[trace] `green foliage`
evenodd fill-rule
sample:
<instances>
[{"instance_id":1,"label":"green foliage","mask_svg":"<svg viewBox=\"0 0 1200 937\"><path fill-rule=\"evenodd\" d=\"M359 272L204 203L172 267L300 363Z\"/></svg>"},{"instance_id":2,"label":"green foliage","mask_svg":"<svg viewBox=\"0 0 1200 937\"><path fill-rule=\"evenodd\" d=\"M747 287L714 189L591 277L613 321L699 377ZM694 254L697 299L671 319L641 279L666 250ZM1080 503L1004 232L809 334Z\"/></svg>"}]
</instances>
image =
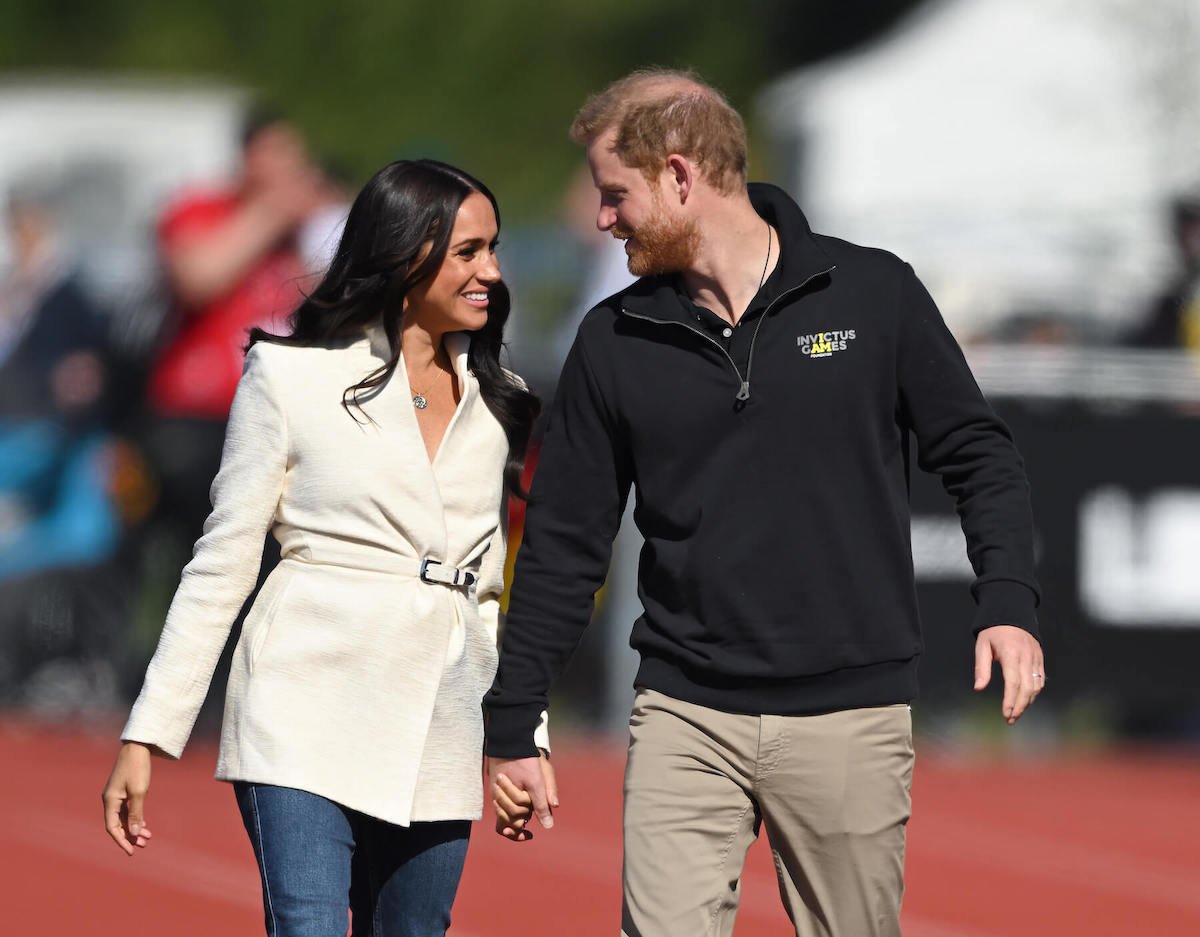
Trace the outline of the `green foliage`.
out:
<instances>
[{"instance_id":1,"label":"green foliage","mask_svg":"<svg viewBox=\"0 0 1200 937\"><path fill-rule=\"evenodd\" d=\"M862 37L913 4L916 0L744 0L738 2L575 0L462 0L446 5L410 0L344 0L336 5L318 0L206 0L202 3L166 4L145 0L0 0L0 71L64 69L88 73L131 71L156 75L213 77L249 86L285 109L309 135L316 150L363 178L384 162L400 156L435 155L461 164L493 185L510 219L527 220L549 217L578 155L566 137L566 127L586 95L633 68L649 64L696 68L749 116L754 92L788 69Z\"/></svg>"}]
</instances>

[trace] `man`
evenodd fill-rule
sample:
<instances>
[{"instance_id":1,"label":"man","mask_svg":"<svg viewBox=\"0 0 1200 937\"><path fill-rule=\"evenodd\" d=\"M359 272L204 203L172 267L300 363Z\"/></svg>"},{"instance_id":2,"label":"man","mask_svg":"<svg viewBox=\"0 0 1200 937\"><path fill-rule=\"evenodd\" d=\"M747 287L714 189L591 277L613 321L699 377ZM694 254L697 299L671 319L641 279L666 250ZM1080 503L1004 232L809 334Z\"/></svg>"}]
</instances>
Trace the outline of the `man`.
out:
<instances>
[{"instance_id":1,"label":"man","mask_svg":"<svg viewBox=\"0 0 1200 937\"><path fill-rule=\"evenodd\" d=\"M686 73L634 72L587 102L572 125L602 197L597 224L624 241L635 284L598 305L584 320L562 374L532 492L495 685L487 698L487 752L500 832L523 841L528 802L545 828L553 823L532 738L550 688L585 626L629 488L636 486L635 520L645 538L638 590L645 610L630 639L641 655L626 777L623 933L629 937L675 937L732 932L743 856L765 822L785 903L798 935L898 935L912 763L910 711L921 647L909 539L908 487L910 435L923 468L939 473L958 504L975 578L976 689L986 687L994 661L1004 673L1003 718L1013 725L1043 686L1044 666L1036 629L1032 525L1025 474L1008 432L982 397L951 334L909 266L888 253L813 234L797 206L777 187L747 184L742 120L717 92Z\"/></svg>"},{"instance_id":2,"label":"man","mask_svg":"<svg viewBox=\"0 0 1200 937\"><path fill-rule=\"evenodd\" d=\"M1134 347L1200 350L1200 198L1180 196L1171 205L1172 233L1178 256L1178 268L1164 292L1156 297L1146 317L1125 338Z\"/></svg>"}]
</instances>

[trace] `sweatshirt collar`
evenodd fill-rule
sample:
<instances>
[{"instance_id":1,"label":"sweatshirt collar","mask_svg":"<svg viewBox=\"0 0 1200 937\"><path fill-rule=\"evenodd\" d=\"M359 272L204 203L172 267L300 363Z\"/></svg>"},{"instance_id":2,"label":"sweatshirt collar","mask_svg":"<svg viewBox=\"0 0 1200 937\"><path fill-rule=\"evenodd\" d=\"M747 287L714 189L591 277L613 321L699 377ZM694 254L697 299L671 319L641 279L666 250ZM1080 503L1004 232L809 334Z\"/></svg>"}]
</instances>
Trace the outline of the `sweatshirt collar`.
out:
<instances>
[{"instance_id":1,"label":"sweatshirt collar","mask_svg":"<svg viewBox=\"0 0 1200 937\"><path fill-rule=\"evenodd\" d=\"M768 282L775 281L776 295L801 285L817 275L831 270L834 266L833 260L818 241L801 209L789 195L777 186L766 183L752 183L747 187L750 200L757 213L773 226L779 234L780 246L780 261Z\"/></svg>"}]
</instances>

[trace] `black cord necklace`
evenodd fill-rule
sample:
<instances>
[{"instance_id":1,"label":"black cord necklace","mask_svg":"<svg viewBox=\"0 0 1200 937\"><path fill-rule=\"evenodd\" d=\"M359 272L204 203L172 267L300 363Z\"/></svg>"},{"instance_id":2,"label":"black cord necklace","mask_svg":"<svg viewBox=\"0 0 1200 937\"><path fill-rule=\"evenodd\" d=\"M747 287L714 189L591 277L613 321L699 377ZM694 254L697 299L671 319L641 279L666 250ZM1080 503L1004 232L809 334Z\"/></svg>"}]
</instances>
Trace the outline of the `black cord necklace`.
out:
<instances>
[{"instance_id":1,"label":"black cord necklace","mask_svg":"<svg viewBox=\"0 0 1200 937\"><path fill-rule=\"evenodd\" d=\"M768 248L764 262L759 284L756 293L761 290L764 283L768 268L772 245L772 228L769 222L767 223L768 233Z\"/></svg>"}]
</instances>

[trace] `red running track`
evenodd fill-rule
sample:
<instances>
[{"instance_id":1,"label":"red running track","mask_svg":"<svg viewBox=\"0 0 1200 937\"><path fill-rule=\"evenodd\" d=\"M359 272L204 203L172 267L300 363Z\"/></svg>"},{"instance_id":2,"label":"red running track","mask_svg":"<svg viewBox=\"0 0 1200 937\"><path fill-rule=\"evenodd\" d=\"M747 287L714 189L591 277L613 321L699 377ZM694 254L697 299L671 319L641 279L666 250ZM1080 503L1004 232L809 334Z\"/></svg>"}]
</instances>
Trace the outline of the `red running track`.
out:
<instances>
[{"instance_id":1,"label":"red running track","mask_svg":"<svg viewBox=\"0 0 1200 937\"><path fill-rule=\"evenodd\" d=\"M960 760L919 746L904 915L906 937L1200 936L1200 759L1166 751L993 760ZM100 937L254 935L263 933L256 871L228 786L210 779L216 755L212 744L195 744L178 765L157 761L147 817L156 836L152 847L129 860L104 835L99 794L115 753L114 731L96 734L41 727L11 717L0 722L0 756L7 788L0 804L0 889L5 933ZM460 937L616 937L619 927L621 749L559 737L555 758L563 795L555 829L522 846L503 842L483 824L477 824L451 933ZM761 937L791 933L779 903L768 852L761 841L750 851L735 937Z\"/></svg>"}]
</instances>

